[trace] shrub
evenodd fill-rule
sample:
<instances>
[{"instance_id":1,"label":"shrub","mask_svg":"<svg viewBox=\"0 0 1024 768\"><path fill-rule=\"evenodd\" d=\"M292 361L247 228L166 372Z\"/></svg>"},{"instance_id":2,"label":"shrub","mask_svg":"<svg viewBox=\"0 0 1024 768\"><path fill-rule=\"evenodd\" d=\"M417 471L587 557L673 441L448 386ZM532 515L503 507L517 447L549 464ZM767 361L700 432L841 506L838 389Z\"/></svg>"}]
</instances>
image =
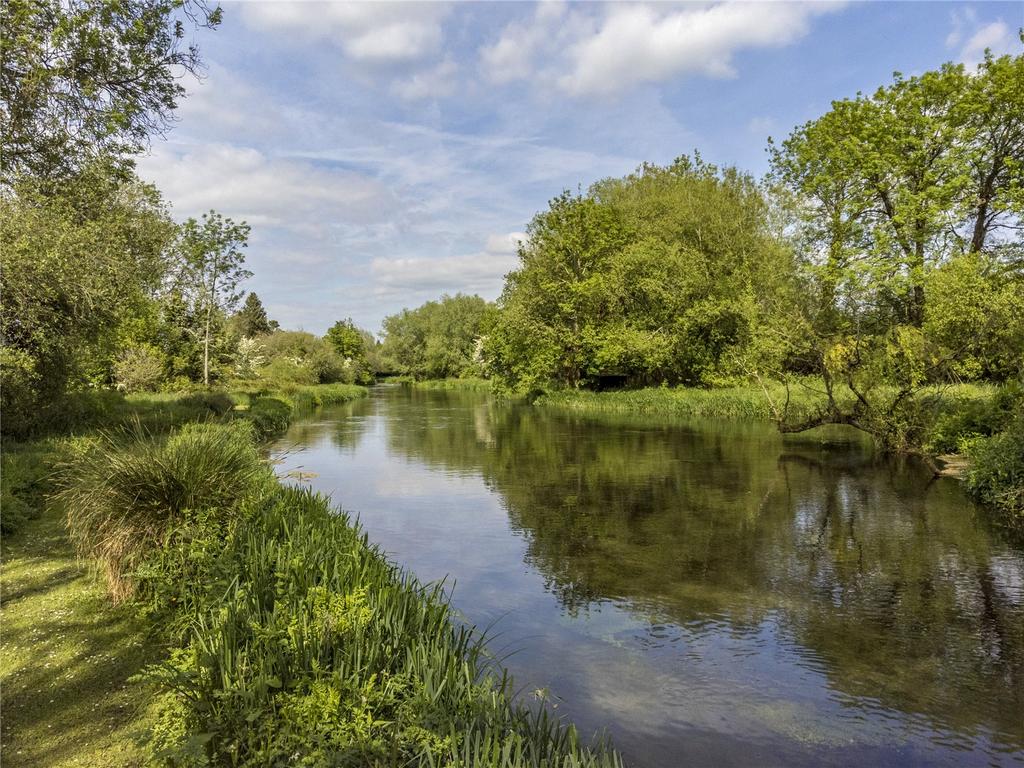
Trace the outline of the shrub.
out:
<instances>
[{"instance_id":1,"label":"shrub","mask_svg":"<svg viewBox=\"0 0 1024 768\"><path fill-rule=\"evenodd\" d=\"M0 532L7 534L15 533L26 521L39 513L44 503L45 480L48 473L47 451L38 444L29 444L22 446L15 446L6 443L0 456Z\"/></svg>"},{"instance_id":2,"label":"shrub","mask_svg":"<svg viewBox=\"0 0 1024 768\"><path fill-rule=\"evenodd\" d=\"M81 556L96 558L105 573L111 593L117 601L133 594L132 572L142 555L163 540L171 528L187 520L191 512L213 509L224 515L267 470L253 445L251 430L242 423L228 425L195 424L187 426L164 440L138 430L125 434L107 433L94 442L93 446L61 467L59 501L65 506L69 531Z\"/></svg>"},{"instance_id":3,"label":"shrub","mask_svg":"<svg viewBox=\"0 0 1024 768\"><path fill-rule=\"evenodd\" d=\"M282 399L274 397L260 397L250 406L248 417L252 424L256 437L261 440L265 440L283 433L290 423L293 409L289 403Z\"/></svg>"},{"instance_id":4,"label":"shrub","mask_svg":"<svg viewBox=\"0 0 1024 768\"><path fill-rule=\"evenodd\" d=\"M146 392L158 390L164 378L165 368L165 360L163 355L157 350L149 346L140 346L130 348L124 351L114 365L114 376L117 389L124 392Z\"/></svg>"},{"instance_id":5,"label":"shrub","mask_svg":"<svg viewBox=\"0 0 1024 768\"><path fill-rule=\"evenodd\" d=\"M980 438L972 442L968 450L972 463L966 479L968 490L980 501L993 507L1001 513L1004 521L1012 528L1024 528L1024 413L1017 416L1004 432L988 438Z\"/></svg>"}]
</instances>

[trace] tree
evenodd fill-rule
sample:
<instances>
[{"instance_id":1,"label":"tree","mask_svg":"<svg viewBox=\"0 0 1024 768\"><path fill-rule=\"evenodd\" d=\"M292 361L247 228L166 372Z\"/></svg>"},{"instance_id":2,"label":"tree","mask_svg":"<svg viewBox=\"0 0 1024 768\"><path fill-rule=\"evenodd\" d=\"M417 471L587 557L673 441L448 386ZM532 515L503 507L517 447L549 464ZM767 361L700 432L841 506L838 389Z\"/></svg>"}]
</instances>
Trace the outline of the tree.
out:
<instances>
[{"instance_id":1,"label":"tree","mask_svg":"<svg viewBox=\"0 0 1024 768\"><path fill-rule=\"evenodd\" d=\"M126 182L105 163L88 166L54 192L35 180L23 179L12 190L0 196L0 256L2 260L2 302L0 306L0 334L3 377L3 430L25 432L59 412L65 390L83 382L87 371L101 371L101 384L109 380L118 351L118 336L126 324L146 315L168 268L164 256L173 237L174 227L155 188L132 179Z\"/></svg>"},{"instance_id":2,"label":"tree","mask_svg":"<svg viewBox=\"0 0 1024 768\"><path fill-rule=\"evenodd\" d=\"M799 128L771 152L774 178L792 190L800 218L796 233L801 246L805 300L778 333L803 336L812 370L823 378L828 405L812 418L791 423L783 406L778 413L783 431L797 431L829 422L853 425L870 433L887 448L917 452L935 403L929 387L983 374L1003 378L1021 370L1019 296L1024 283L1021 231L1024 178L1024 56L987 57L974 74L952 63L912 79L896 75L894 83L870 96L834 102L829 113Z\"/></svg>"},{"instance_id":3,"label":"tree","mask_svg":"<svg viewBox=\"0 0 1024 768\"><path fill-rule=\"evenodd\" d=\"M242 308L234 317L237 331L244 337L253 337L269 334L273 329L263 305L256 293L250 292L247 296Z\"/></svg>"},{"instance_id":4,"label":"tree","mask_svg":"<svg viewBox=\"0 0 1024 768\"><path fill-rule=\"evenodd\" d=\"M325 338L343 359L361 360L365 359L365 339L362 331L355 326L353 320L349 319L337 321L326 333Z\"/></svg>"},{"instance_id":5,"label":"tree","mask_svg":"<svg viewBox=\"0 0 1024 768\"><path fill-rule=\"evenodd\" d=\"M384 319L385 337L379 353L386 361L384 365L392 370L425 378L440 378L466 376L481 373L476 356L477 342L489 326L494 311L493 306L480 297L457 294L428 302L413 310L406 309Z\"/></svg>"},{"instance_id":6,"label":"tree","mask_svg":"<svg viewBox=\"0 0 1024 768\"><path fill-rule=\"evenodd\" d=\"M253 274L243 268L244 256L242 251L247 245L250 228L245 222L237 223L212 210L202 216L201 221L191 218L182 225L177 244L180 266L178 277L178 287L192 297L192 302L202 322L200 333L203 349L203 384L210 386L210 352L215 316L231 311L237 304L242 294L238 288L239 284Z\"/></svg>"},{"instance_id":7,"label":"tree","mask_svg":"<svg viewBox=\"0 0 1024 768\"><path fill-rule=\"evenodd\" d=\"M102 154L122 159L143 148L148 136L164 131L183 92L182 73L198 74L201 63L196 45L185 45L186 23L213 29L221 22L221 10L201 0L7 0L0 15L0 120L3 146L2 181L9 185L17 175L29 174L41 179L65 178Z\"/></svg>"},{"instance_id":8,"label":"tree","mask_svg":"<svg viewBox=\"0 0 1024 768\"><path fill-rule=\"evenodd\" d=\"M720 169L695 158L681 157L666 168L647 164L623 179L608 179L595 184L586 195L562 194L530 223L527 242L520 249L520 267L509 275L499 304L500 318L486 338L484 354L488 369L506 388L522 391L558 386L596 386L607 380L636 385L664 383L704 384L736 373L736 352L749 345L759 318L786 290L794 271L790 250L780 244L768 225L768 206L754 179L731 168Z\"/></svg>"}]
</instances>

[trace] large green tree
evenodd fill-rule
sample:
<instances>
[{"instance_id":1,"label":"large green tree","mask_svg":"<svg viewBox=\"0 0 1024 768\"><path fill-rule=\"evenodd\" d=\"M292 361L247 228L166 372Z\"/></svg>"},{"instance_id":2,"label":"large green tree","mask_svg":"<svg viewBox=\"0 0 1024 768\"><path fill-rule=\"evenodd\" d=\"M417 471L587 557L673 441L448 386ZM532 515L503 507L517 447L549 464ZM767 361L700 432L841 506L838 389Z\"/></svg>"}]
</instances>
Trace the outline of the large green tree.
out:
<instances>
[{"instance_id":1,"label":"large green tree","mask_svg":"<svg viewBox=\"0 0 1024 768\"><path fill-rule=\"evenodd\" d=\"M186 40L188 26L216 27L221 19L221 10L201 0L5 0L0 11L0 128L2 135L2 181L9 184L18 174L53 179L67 176L102 154L124 159L143 148L148 137L165 129L180 98L185 94L181 74L199 72L200 62L197 47Z\"/></svg>"},{"instance_id":2,"label":"large green tree","mask_svg":"<svg viewBox=\"0 0 1024 768\"><path fill-rule=\"evenodd\" d=\"M626 178L600 181L585 195L562 194L533 219L520 252L520 268L510 274L500 301L501 317L484 344L488 368L504 386L520 391L555 386L579 387L597 383L609 376L632 384L669 383L701 384L737 372L737 353L749 344L761 314L788 291L787 281L793 274L791 254L769 227L769 210L761 190L750 177L731 168L721 169L695 158L682 157L666 168L647 164Z\"/></svg>"},{"instance_id":3,"label":"large green tree","mask_svg":"<svg viewBox=\"0 0 1024 768\"><path fill-rule=\"evenodd\" d=\"M828 421L849 424L867 430L888 447L913 450L918 445L934 399L923 394L936 384L981 376L1002 379L1022 371L1024 264L1021 236L1024 178L1024 56L987 57L974 73L952 63L915 77L900 77L871 95L834 102L831 111L803 126L771 151L774 178L792 191L806 289L800 309L775 329L803 349L811 370L822 376L830 405L807 421L791 423L780 413L784 429L797 430Z\"/></svg>"},{"instance_id":4,"label":"large green tree","mask_svg":"<svg viewBox=\"0 0 1024 768\"><path fill-rule=\"evenodd\" d=\"M60 409L60 397L66 389L92 375L109 376L122 329L128 333L152 312L152 303L166 273L165 253L173 239L174 227L156 190L102 164L87 167L54 192L31 180L22 180L13 191L0 195L0 250L3 300L0 304L0 334L3 375L3 427L6 432L23 432Z\"/></svg>"}]
</instances>

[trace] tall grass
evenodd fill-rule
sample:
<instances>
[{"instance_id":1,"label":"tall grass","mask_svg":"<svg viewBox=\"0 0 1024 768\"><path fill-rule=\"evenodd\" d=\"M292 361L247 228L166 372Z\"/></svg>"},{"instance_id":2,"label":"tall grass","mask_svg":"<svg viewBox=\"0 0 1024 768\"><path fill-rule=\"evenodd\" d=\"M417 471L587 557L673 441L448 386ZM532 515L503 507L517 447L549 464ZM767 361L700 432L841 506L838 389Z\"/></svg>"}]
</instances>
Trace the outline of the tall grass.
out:
<instances>
[{"instance_id":1,"label":"tall grass","mask_svg":"<svg viewBox=\"0 0 1024 768\"><path fill-rule=\"evenodd\" d=\"M165 689L163 728L156 735L156 748L177 764L264 765L613 766L619 762L612 752L584 747L574 729L556 721L546 709L532 710L513 701L510 677L488 655L482 637L456 620L439 585L424 585L391 564L344 515L333 512L327 500L307 490L277 488L271 494L254 495L243 504L237 521L216 557L196 558L196 532L173 542L158 556L164 578L151 586L152 602L185 606L190 615L181 650L152 674Z\"/></svg>"},{"instance_id":2,"label":"tall grass","mask_svg":"<svg viewBox=\"0 0 1024 768\"><path fill-rule=\"evenodd\" d=\"M577 391L557 391L546 394L537 400L537 404L587 412L630 412L716 418L739 418L769 420L775 416L769 399L781 408L787 399L787 391L783 385L773 383L768 388L768 397L760 387L753 386L712 389L682 388L652 388L605 392ZM789 391L790 414L796 418L808 416L827 402L824 393L808 387L794 386Z\"/></svg>"},{"instance_id":3,"label":"tall grass","mask_svg":"<svg viewBox=\"0 0 1024 768\"><path fill-rule=\"evenodd\" d=\"M420 389L437 390L487 391L491 391L491 382L487 379L471 377L463 378L430 379L421 381L411 381L413 386Z\"/></svg>"},{"instance_id":4,"label":"tall grass","mask_svg":"<svg viewBox=\"0 0 1024 768\"><path fill-rule=\"evenodd\" d=\"M455 618L441 585L424 585L389 562L356 525L311 491L279 486L260 459L251 427L237 423L191 425L163 439L139 432L106 435L65 463L59 500L65 505L71 532L82 554L100 561L116 598L132 598L156 621L175 650L147 675L164 690L151 747L159 761L178 766L255 766L278 765L569 767L619 766L618 756L603 746L590 747L543 706L528 707L515 701L510 677L488 653L484 636Z\"/></svg>"},{"instance_id":5,"label":"tall grass","mask_svg":"<svg viewBox=\"0 0 1024 768\"><path fill-rule=\"evenodd\" d=\"M60 490L56 497L66 510L68 530L81 556L93 559L101 566L114 600L121 600L133 594L133 570L152 547L159 546L170 530L186 521L190 513L212 507L227 509L236 503L267 470L253 443L251 429L241 422L226 426L190 424L168 438L151 435L139 426L129 432L107 432L58 469Z\"/></svg>"},{"instance_id":6,"label":"tall grass","mask_svg":"<svg viewBox=\"0 0 1024 768\"><path fill-rule=\"evenodd\" d=\"M788 402L788 416L791 421L799 421L821 411L827 402L823 383L813 380L792 383L788 389L780 382L769 382L764 388L753 385L707 389L666 387L604 392L580 390L551 392L539 397L537 404L586 412L631 412L714 418L774 420L776 407L781 410ZM1002 390L996 386L963 384L925 389L918 396L921 406L939 424L945 424L947 428L942 438L943 444L954 441L961 421L971 424L982 416L961 418L961 414L989 413ZM853 404L854 394L840 389L836 394L838 406L848 408ZM875 387L872 393L881 404L895 390L891 387Z\"/></svg>"}]
</instances>

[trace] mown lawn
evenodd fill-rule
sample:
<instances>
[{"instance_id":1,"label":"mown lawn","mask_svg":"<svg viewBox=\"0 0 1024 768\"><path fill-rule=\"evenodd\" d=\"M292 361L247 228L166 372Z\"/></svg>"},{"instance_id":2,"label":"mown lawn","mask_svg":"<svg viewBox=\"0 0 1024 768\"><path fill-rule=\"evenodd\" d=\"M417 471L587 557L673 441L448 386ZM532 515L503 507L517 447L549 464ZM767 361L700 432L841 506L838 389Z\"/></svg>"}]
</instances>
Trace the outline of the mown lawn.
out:
<instances>
[{"instance_id":1,"label":"mown lawn","mask_svg":"<svg viewBox=\"0 0 1024 768\"><path fill-rule=\"evenodd\" d=\"M2 766L63 768L73 766L110 767L143 765L143 754L139 744L144 731L151 692L144 685L128 683L128 679L156 657L160 650L129 607L112 607L101 583L78 562L58 513L51 511L25 523L19 533L4 537L0 578L0 735Z\"/></svg>"}]
</instances>

